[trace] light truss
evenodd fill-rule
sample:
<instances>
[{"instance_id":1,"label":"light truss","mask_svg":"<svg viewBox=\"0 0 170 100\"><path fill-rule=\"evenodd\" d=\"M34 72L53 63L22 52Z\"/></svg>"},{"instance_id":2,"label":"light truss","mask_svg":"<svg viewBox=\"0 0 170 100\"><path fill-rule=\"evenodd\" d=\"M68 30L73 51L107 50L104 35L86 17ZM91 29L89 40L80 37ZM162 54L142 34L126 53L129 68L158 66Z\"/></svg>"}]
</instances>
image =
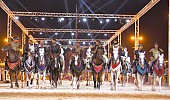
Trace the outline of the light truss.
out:
<instances>
[{"instance_id":1,"label":"light truss","mask_svg":"<svg viewBox=\"0 0 170 100\"><path fill-rule=\"evenodd\" d=\"M161 0L151 0L147 5L134 16L135 17L131 19L129 23L127 23L118 30L118 33L117 33L110 38L106 43L106 45L114 39L119 35L125 30L129 27L136 21L141 17L153 7ZM135 19L137 20L132 20Z\"/></svg>"},{"instance_id":2,"label":"light truss","mask_svg":"<svg viewBox=\"0 0 170 100\"><path fill-rule=\"evenodd\" d=\"M13 19L12 20L17 24L15 25L19 25L18 26L23 32L25 34L29 37L32 37L32 39L35 43L36 42L32 36L33 35L29 35L28 33L29 32L25 30L25 28L18 19L16 19L14 14L13 13L2 0L0 0L0 7L7 13L8 17L9 15L8 20ZM12 35L10 33L11 31L9 26L7 30L8 30L8 34L7 32L8 36L7 37ZM10 23L9 21L7 22ZM11 19L9 19L9 18L10 18ZM11 21L11 23L12 23L12 22Z\"/></svg>"},{"instance_id":3,"label":"light truss","mask_svg":"<svg viewBox=\"0 0 170 100\"><path fill-rule=\"evenodd\" d=\"M116 30L98 30L84 29L56 29L42 28L26 28L27 31L32 32L67 32L65 33L70 32L71 32L78 33L76 32L81 33L115 33L118 31Z\"/></svg>"},{"instance_id":4,"label":"light truss","mask_svg":"<svg viewBox=\"0 0 170 100\"><path fill-rule=\"evenodd\" d=\"M100 40L101 42L105 42L109 39L57 39L57 41L66 41L79 42L93 42L97 40ZM33 38L37 41L51 41L51 39L47 38Z\"/></svg>"},{"instance_id":5,"label":"light truss","mask_svg":"<svg viewBox=\"0 0 170 100\"><path fill-rule=\"evenodd\" d=\"M75 18L73 17L77 18L75 17L82 18L117 18L126 19L130 19L134 17L134 15L130 15L116 14L87 14L73 13L55 13L41 12L25 12L13 11L13 14L16 16L34 16L38 17L36 16L43 17L65 17L70 18L72 17Z\"/></svg>"}]
</instances>

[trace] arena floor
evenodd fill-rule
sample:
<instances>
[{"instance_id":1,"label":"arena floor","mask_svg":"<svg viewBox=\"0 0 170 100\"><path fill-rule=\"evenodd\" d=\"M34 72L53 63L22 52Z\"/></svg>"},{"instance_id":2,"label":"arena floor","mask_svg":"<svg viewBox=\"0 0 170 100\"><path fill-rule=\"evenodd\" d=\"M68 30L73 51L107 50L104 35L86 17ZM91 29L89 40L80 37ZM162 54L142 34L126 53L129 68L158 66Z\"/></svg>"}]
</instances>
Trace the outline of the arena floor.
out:
<instances>
[{"instance_id":1,"label":"arena floor","mask_svg":"<svg viewBox=\"0 0 170 100\"><path fill-rule=\"evenodd\" d=\"M162 87L162 91L158 91L158 87L156 87L157 91L151 91L151 86L149 85L144 85L143 91L139 91L135 90L135 88L134 84L127 84L129 85L125 87L121 87L121 84L118 85L118 91L111 91L110 88L110 83L108 82L106 82L102 85L100 90L95 90L92 85L90 86L86 86L85 81L81 82L80 89L78 90L73 89L72 86L70 86L71 81L63 81L63 84L57 87L59 88L55 89L51 89L49 82L50 81L46 81L46 88L42 90L43 89L38 89L37 86L33 86L33 88L31 89L23 88L25 89L19 88L19 89L15 87L12 89L10 88L10 84L8 83L4 83L0 82L0 100L32 100L30 99L37 100L71 100L69 99L76 100L113 100L118 99L125 100L123 99L134 100L148 99L152 100L157 99L162 100L166 99L167 100L169 99L170 100L170 88L168 87Z\"/></svg>"}]
</instances>

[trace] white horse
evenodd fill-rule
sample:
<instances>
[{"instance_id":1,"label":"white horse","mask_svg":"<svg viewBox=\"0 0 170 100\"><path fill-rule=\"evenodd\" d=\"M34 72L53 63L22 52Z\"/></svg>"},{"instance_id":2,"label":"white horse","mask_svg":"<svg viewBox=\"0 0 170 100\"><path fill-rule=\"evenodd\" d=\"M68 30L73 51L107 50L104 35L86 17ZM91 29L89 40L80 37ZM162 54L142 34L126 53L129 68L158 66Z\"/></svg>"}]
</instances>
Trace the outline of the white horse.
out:
<instances>
[{"instance_id":1,"label":"white horse","mask_svg":"<svg viewBox=\"0 0 170 100\"><path fill-rule=\"evenodd\" d=\"M61 50L60 57L61 61L63 64L62 63L63 67L62 65L62 71L64 71L65 67L64 55L64 51L62 47L60 48ZM63 73L65 72L61 73L63 72L59 72L59 81L58 82L60 86L62 83Z\"/></svg>"},{"instance_id":2,"label":"white horse","mask_svg":"<svg viewBox=\"0 0 170 100\"><path fill-rule=\"evenodd\" d=\"M114 86L115 90L117 90L118 84L118 79L120 75L121 69L121 63L119 59L118 54L119 47L113 47L113 57L111 59L111 67L110 65L111 69L111 90L113 90L113 84L114 82Z\"/></svg>"},{"instance_id":3,"label":"white horse","mask_svg":"<svg viewBox=\"0 0 170 100\"><path fill-rule=\"evenodd\" d=\"M126 67L124 69L122 68L123 73L122 74L122 86L125 86L126 83L128 86L128 81L130 74L130 56L129 58L127 48L124 48L124 56L121 56L121 58L123 62L122 66ZM127 80L125 84L125 75Z\"/></svg>"},{"instance_id":4,"label":"white horse","mask_svg":"<svg viewBox=\"0 0 170 100\"><path fill-rule=\"evenodd\" d=\"M109 61L107 56L107 52L106 48L104 48L104 52L103 56L104 60L103 58L105 65L105 70ZM102 84L104 84L105 77L106 73L107 72L103 71L102 80Z\"/></svg>"},{"instance_id":5,"label":"white horse","mask_svg":"<svg viewBox=\"0 0 170 100\"><path fill-rule=\"evenodd\" d=\"M164 54L161 54L160 56L160 53L156 62L153 66L153 70L152 81L152 91L156 91L155 90L156 79L159 83L159 91L161 91L161 83L162 77L164 73Z\"/></svg>"},{"instance_id":6,"label":"white horse","mask_svg":"<svg viewBox=\"0 0 170 100\"><path fill-rule=\"evenodd\" d=\"M91 48L89 47L86 52L85 65L87 66L85 66L87 77L86 75L86 79L87 81L86 86L90 85L90 79L92 80L93 78L91 68L90 63L92 60ZM92 78L90 78L90 77L91 77Z\"/></svg>"},{"instance_id":7,"label":"white horse","mask_svg":"<svg viewBox=\"0 0 170 100\"><path fill-rule=\"evenodd\" d=\"M136 64L137 68L137 87L140 92L142 89L145 76L146 72L145 59L145 52L139 52L139 62L137 66Z\"/></svg>"},{"instance_id":8,"label":"white horse","mask_svg":"<svg viewBox=\"0 0 170 100\"><path fill-rule=\"evenodd\" d=\"M45 85L46 73L46 69L47 67L45 57L45 48L44 47L40 47L38 53L39 53L38 62L38 88L40 88L44 89ZM42 86L40 86L41 74L42 76L43 81Z\"/></svg>"},{"instance_id":9,"label":"white horse","mask_svg":"<svg viewBox=\"0 0 170 100\"><path fill-rule=\"evenodd\" d=\"M32 88L33 81L35 76L34 72L35 70L35 58L34 60L35 52L35 48L33 43L32 45L30 44L28 45L30 50L28 52L28 56L27 54L28 58L26 60L23 65L24 65L24 67L26 75L26 87L28 88ZM22 77L23 79L24 77L24 73L21 74L23 74ZM23 86L23 81L22 83L22 88Z\"/></svg>"}]
</instances>

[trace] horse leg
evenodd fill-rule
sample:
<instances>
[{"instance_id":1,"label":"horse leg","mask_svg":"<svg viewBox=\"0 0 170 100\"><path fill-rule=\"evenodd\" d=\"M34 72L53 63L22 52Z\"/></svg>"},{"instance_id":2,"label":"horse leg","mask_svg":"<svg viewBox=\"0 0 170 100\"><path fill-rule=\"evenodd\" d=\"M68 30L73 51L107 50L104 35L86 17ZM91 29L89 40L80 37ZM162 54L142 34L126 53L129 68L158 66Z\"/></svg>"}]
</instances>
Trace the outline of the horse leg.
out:
<instances>
[{"instance_id":1,"label":"horse leg","mask_svg":"<svg viewBox=\"0 0 170 100\"><path fill-rule=\"evenodd\" d=\"M16 73L15 76L16 81L15 85L18 89L19 88L18 79L18 73L20 72L16 71L14 72Z\"/></svg>"},{"instance_id":2,"label":"horse leg","mask_svg":"<svg viewBox=\"0 0 170 100\"><path fill-rule=\"evenodd\" d=\"M24 86L24 72L21 72L21 80L22 84L21 88L25 87Z\"/></svg>"},{"instance_id":3,"label":"horse leg","mask_svg":"<svg viewBox=\"0 0 170 100\"><path fill-rule=\"evenodd\" d=\"M73 77L73 89L76 89L76 79L77 81L75 74Z\"/></svg>"},{"instance_id":4,"label":"horse leg","mask_svg":"<svg viewBox=\"0 0 170 100\"><path fill-rule=\"evenodd\" d=\"M29 74L27 72L26 77L26 86L28 89L29 85Z\"/></svg>"},{"instance_id":5,"label":"horse leg","mask_svg":"<svg viewBox=\"0 0 170 100\"><path fill-rule=\"evenodd\" d=\"M87 69L86 70L86 82L87 80L86 86L88 86L89 78L89 73Z\"/></svg>"},{"instance_id":6,"label":"horse leg","mask_svg":"<svg viewBox=\"0 0 170 100\"><path fill-rule=\"evenodd\" d=\"M42 89L46 88L45 87L45 83L46 75L46 69L43 73L43 82Z\"/></svg>"},{"instance_id":7,"label":"horse leg","mask_svg":"<svg viewBox=\"0 0 170 100\"><path fill-rule=\"evenodd\" d=\"M94 71L93 73L93 77L94 85L94 90L96 87L96 75Z\"/></svg>"},{"instance_id":8,"label":"horse leg","mask_svg":"<svg viewBox=\"0 0 170 100\"><path fill-rule=\"evenodd\" d=\"M35 75L32 73L31 72L30 83L30 88L32 88L32 86L34 78Z\"/></svg>"},{"instance_id":9,"label":"horse leg","mask_svg":"<svg viewBox=\"0 0 170 100\"><path fill-rule=\"evenodd\" d=\"M114 76L112 70L111 72L111 90L113 90L113 86Z\"/></svg>"},{"instance_id":10,"label":"horse leg","mask_svg":"<svg viewBox=\"0 0 170 100\"><path fill-rule=\"evenodd\" d=\"M126 84L128 85L125 86L128 86L129 74L128 72L126 75L127 80Z\"/></svg>"},{"instance_id":11,"label":"horse leg","mask_svg":"<svg viewBox=\"0 0 170 100\"><path fill-rule=\"evenodd\" d=\"M118 70L115 76L115 89L117 92L118 83L118 79L120 75L120 70ZM122 79L122 81L123 81L123 80Z\"/></svg>"},{"instance_id":12,"label":"horse leg","mask_svg":"<svg viewBox=\"0 0 170 100\"><path fill-rule=\"evenodd\" d=\"M156 76L153 72L152 83L152 91L155 91L156 77Z\"/></svg>"},{"instance_id":13,"label":"horse leg","mask_svg":"<svg viewBox=\"0 0 170 100\"><path fill-rule=\"evenodd\" d=\"M40 85L40 81L41 75L39 71L37 75L38 75L38 88L40 89L41 88Z\"/></svg>"},{"instance_id":14,"label":"horse leg","mask_svg":"<svg viewBox=\"0 0 170 100\"><path fill-rule=\"evenodd\" d=\"M141 84L141 91L143 88L143 86L145 75L144 76L140 76L142 77Z\"/></svg>"},{"instance_id":15,"label":"horse leg","mask_svg":"<svg viewBox=\"0 0 170 100\"><path fill-rule=\"evenodd\" d=\"M161 82L162 78L163 77L159 77L159 91L161 91L161 86L162 80Z\"/></svg>"},{"instance_id":16,"label":"horse leg","mask_svg":"<svg viewBox=\"0 0 170 100\"><path fill-rule=\"evenodd\" d=\"M12 70L9 70L10 77L10 81L11 85L10 88L14 88L13 87L12 79L13 80L12 74Z\"/></svg>"},{"instance_id":17,"label":"horse leg","mask_svg":"<svg viewBox=\"0 0 170 100\"><path fill-rule=\"evenodd\" d=\"M77 75L77 89L79 89L80 85L79 81L80 79L80 75Z\"/></svg>"},{"instance_id":18,"label":"horse leg","mask_svg":"<svg viewBox=\"0 0 170 100\"><path fill-rule=\"evenodd\" d=\"M141 91L141 77L137 71L137 78L138 86L138 90Z\"/></svg>"}]
</instances>

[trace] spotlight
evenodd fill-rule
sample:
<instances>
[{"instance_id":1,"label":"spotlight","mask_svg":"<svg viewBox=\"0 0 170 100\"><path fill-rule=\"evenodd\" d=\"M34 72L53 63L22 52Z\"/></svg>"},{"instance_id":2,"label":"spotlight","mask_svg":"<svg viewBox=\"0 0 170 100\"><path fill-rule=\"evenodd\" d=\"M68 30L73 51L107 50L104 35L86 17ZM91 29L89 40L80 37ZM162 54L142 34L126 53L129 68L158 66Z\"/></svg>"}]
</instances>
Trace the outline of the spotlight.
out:
<instances>
[{"instance_id":1,"label":"spotlight","mask_svg":"<svg viewBox=\"0 0 170 100\"><path fill-rule=\"evenodd\" d=\"M18 16L14 16L16 17L14 18L18 20L20 18Z\"/></svg>"},{"instance_id":2,"label":"spotlight","mask_svg":"<svg viewBox=\"0 0 170 100\"><path fill-rule=\"evenodd\" d=\"M117 19L114 19L115 22L117 22Z\"/></svg>"},{"instance_id":3,"label":"spotlight","mask_svg":"<svg viewBox=\"0 0 170 100\"><path fill-rule=\"evenodd\" d=\"M83 46L84 45L87 43L83 42Z\"/></svg>"},{"instance_id":4,"label":"spotlight","mask_svg":"<svg viewBox=\"0 0 170 100\"><path fill-rule=\"evenodd\" d=\"M45 45L46 44L49 42L45 41Z\"/></svg>"},{"instance_id":5,"label":"spotlight","mask_svg":"<svg viewBox=\"0 0 170 100\"><path fill-rule=\"evenodd\" d=\"M72 37L74 34L75 33L71 33Z\"/></svg>"},{"instance_id":6,"label":"spotlight","mask_svg":"<svg viewBox=\"0 0 170 100\"><path fill-rule=\"evenodd\" d=\"M87 43L90 45L91 45L91 43Z\"/></svg>"},{"instance_id":7,"label":"spotlight","mask_svg":"<svg viewBox=\"0 0 170 100\"><path fill-rule=\"evenodd\" d=\"M59 19L62 21L64 21L64 18Z\"/></svg>"},{"instance_id":8,"label":"spotlight","mask_svg":"<svg viewBox=\"0 0 170 100\"><path fill-rule=\"evenodd\" d=\"M58 35L58 33L55 33L55 35Z\"/></svg>"},{"instance_id":9,"label":"spotlight","mask_svg":"<svg viewBox=\"0 0 170 100\"><path fill-rule=\"evenodd\" d=\"M101 25L103 22L101 19L100 21Z\"/></svg>"},{"instance_id":10,"label":"spotlight","mask_svg":"<svg viewBox=\"0 0 170 100\"><path fill-rule=\"evenodd\" d=\"M44 21L46 19L44 17L40 19Z\"/></svg>"},{"instance_id":11,"label":"spotlight","mask_svg":"<svg viewBox=\"0 0 170 100\"><path fill-rule=\"evenodd\" d=\"M88 33L88 37L89 36L92 34Z\"/></svg>"},{"instance_id":12,"label":"spotlight","mask_svg":"<svg viewBox=\"0 0 170 100\"><path fill-rule=\"evenodd\" d=\"M70 44L73 42L69 41L69 45Z\"/></svg>"},{"instance_id":13,"label":"spotlight","mask_svg":"<svg viewBox=\"0 0 170 100\"><path fill-rule=\"evenodd\" d=\"M107 34L104 34L104 36L107 36Z\"/></svg>"},{"instance_id":14,"label":"spotlight","mask_svg":"<svg viewBox=\"0 0 170 100\"><path fill-rule=\"evenodd\" d=\"M83 18L83 22L86 22L88 20L85 18Z\"/></svg>"},{"instance_id":15,"label":"spotlight","mask_svg":"<svg viewBox=\"0 0 170 100\"><path fill-rule=\"evenodd\" d=\"M128 19L126 19L127 24L129 22L131 21Z\"/></svg>"},{"instance_id":16,"label":"spotlight","mask_svg":"<svg viewBox=\"0 0 170 100\"><path fill-rule=\"evenodd\" d=\"M109 22L111 20L107 19L106 18L106 22Z\"/></svg>"},{"instance_id":17,"label":"spotlight","mask_svg":"<svg viewBox=\"0 0 170 100\"><path fill-rule=\"evenodd\" d=\"M42 35L42 32L40 32L40 35Z\"/></svg>"}]
</instances>

